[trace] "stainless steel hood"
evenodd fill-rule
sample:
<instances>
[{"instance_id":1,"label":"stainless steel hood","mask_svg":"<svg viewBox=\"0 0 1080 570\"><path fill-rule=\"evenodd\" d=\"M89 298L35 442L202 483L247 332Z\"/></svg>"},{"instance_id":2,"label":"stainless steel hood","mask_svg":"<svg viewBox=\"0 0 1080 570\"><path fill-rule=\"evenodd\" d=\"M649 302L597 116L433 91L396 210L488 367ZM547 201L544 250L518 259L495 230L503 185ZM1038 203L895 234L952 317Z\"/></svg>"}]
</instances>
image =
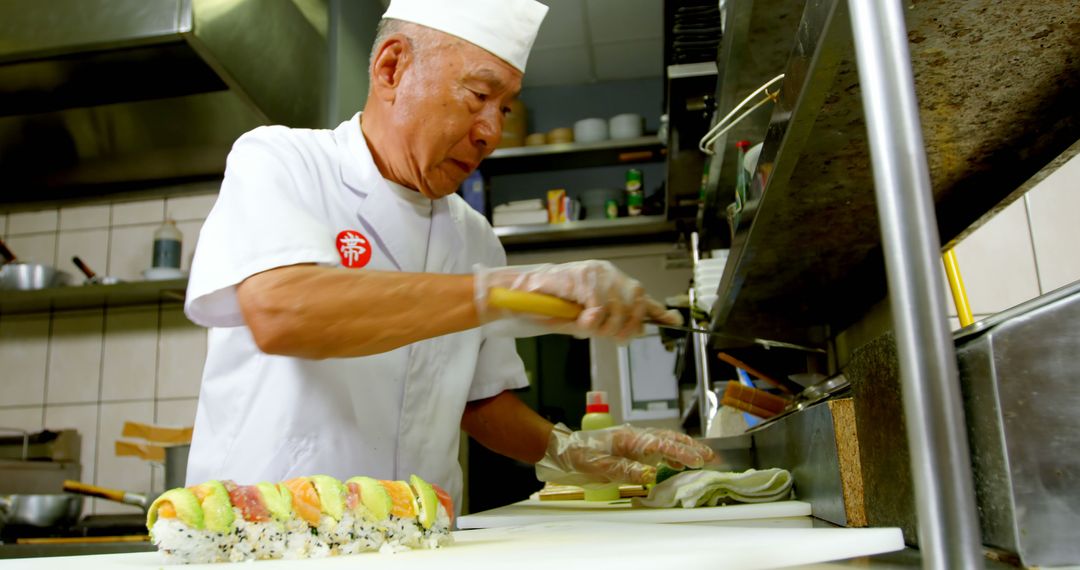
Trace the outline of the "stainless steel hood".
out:
<instances>
[{"instance_id":1,"label":"stainless steel hood","mask_svg":"<svg viewBox=\"0 0 1080 570\"><path fill-rule=\"evenodd\" d=\"M31 202L88 197L105 193L222 175L228 148L241 133L266 123L302 127L324 127L327 104L327 0L0 0L0 203Z\"/></svg>"}]
</instances>

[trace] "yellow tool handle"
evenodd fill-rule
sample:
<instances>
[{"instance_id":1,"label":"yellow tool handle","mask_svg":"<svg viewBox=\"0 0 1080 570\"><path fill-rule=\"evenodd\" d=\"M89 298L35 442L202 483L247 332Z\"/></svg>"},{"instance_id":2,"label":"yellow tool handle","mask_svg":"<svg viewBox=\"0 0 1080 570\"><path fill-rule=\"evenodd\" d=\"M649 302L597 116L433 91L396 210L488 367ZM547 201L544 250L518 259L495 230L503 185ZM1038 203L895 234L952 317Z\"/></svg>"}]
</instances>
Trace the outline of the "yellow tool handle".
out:
<instances>
[{"instance_id":1,"label":"yellow tool handle","mask_svg":"<svg viewBox=\"0 0 1080 570\"><path fill-rule=\"evenodd\" d=\"M518 312L572 320L576 319L583 309L581 305L550 295L538 293L524 292L497 287L489 289L488 304L493 307Z\"/></svg>"},{"instance_id":2,"label":"yellow tool handle","mask_svg":"<svg viewBox=\"0 0 1080 570\"><path fill-rule=\"evenodd\" d=\"M120 502L124 502L125 491L106 488L88 484L72 480L65 480L63 483L63 490L79 494L103 498Z\"/></svg>"},{"instance_id":3,"label":"yellow tool handle","mask_svg":"<svg viewBox=\"0 0 1080 570\"><path fill-rule=\"evenodd\" d=\"M949 249L943 255L943 261L946 273L957 311L958 318L962 327L966 327L974 322L972 313L954 249Z\"/></svg>"}]
</instances>

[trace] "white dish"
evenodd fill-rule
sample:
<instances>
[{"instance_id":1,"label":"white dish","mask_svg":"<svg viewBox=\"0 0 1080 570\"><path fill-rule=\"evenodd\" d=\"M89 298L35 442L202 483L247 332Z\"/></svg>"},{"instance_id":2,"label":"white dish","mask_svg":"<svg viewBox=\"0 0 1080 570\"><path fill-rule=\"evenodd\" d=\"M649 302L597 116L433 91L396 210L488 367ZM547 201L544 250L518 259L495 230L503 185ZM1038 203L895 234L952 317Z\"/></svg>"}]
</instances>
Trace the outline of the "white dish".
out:
<instances>
[{"instance_id":1,"label":"white dish","mask_svg":"<svg viewBox=\"0 0 1080 570\"><path fill-rule=\"evenodd\" d=\"M145 269L142 273L145 280L162 280L179 279L184 277L184 272L179 269L163 267Z\"/></svg>"},{"instance_id":2,"label":"white dish","mask_svg":"<svg viewBox=\"0 0 1080 570\"><path fill-rule=\"evenodd\" d=\"M644 119L641 115L629 113L612 116L609 121L609 134L612 139L628 139L642 137L644 129Z\"/></svg>"},{"instance_id":3,"label":"white dish","mask_svg":"<svg viewBox=\"0 0 1080 570\"><path fill-rule=\"evenodd\" d=\"M587 118L577 121L574 125L574 142L584 142L582 143L603 141L608 139L608 125L606 120L599 118Z\"/></svg>"}]
</instances>

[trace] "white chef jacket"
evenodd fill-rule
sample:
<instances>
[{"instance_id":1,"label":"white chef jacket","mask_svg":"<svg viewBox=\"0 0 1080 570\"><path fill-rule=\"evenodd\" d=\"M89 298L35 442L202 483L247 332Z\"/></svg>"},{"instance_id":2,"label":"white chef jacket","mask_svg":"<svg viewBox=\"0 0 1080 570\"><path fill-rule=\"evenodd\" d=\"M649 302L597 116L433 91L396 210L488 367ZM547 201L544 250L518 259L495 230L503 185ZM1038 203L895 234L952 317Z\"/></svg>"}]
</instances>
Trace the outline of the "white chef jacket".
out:
<instances>
[{"instance_id":1,"label":"white chef jacket","mask_svg":"<svg viewBox=\"0 0 1080 570\"><path fill-rule=\"evenodd\" d=\"M462 481L457 459L460 421L467 401L490 397L528 384L512 338L490 335L482 328L432 338L379 355L314 360L265 354L258 349L238 307L235 286L251 275L277 267L305 263L344 267L371 252L364 270L469 273L474 264L505 265L505 252L487 221L456 195L424 204L391 188L375 165L363 135L358 114L332 131L260 127L240 137L231 150L219 198L202 228L191 271L185 310L190 320L209 328L207 354L188 465L187 480L232 479L244 484L322 473L342 478L361 474L383 479L406 479L413 473L445 487L460 504ZM338 237L351 231L351 251Z\"/></svg>"}]
</instances>

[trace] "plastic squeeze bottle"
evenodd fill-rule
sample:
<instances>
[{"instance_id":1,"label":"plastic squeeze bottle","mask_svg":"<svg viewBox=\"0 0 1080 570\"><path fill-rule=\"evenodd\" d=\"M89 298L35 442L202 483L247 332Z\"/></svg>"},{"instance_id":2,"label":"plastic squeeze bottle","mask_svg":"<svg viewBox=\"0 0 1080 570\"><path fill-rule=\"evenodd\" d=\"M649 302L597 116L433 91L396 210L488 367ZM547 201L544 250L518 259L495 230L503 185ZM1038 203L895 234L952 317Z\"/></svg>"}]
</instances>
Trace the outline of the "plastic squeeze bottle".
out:
<instances>
[{"instance_id":1,"label":"plastic squeeze bottle","mask_svg":"<svg viewBox=\"0 0 1080 570\"><path fill-rule=\"evenodd\" d=\"M181 262L181 249L182 235L173 219L168 219L154 233L153 245L152 268L172 268L179 269Z\"/></svg>"},{"instance_id":2,"label":"plastic squeeze bottle","mask_svg":"<svg viewBox=\"0 0 1080 570\"><path fill-rule=\"evenodd\" d=\"M581 422L582 430L592 430L608 428L615 424L609 412L609 406L606 391L588 391L586 397L586 413ZM620 498L619 484L611 484L597 489L585 489L584 496L586 501L613 501Z\"/></svg>"}]
</instances>

